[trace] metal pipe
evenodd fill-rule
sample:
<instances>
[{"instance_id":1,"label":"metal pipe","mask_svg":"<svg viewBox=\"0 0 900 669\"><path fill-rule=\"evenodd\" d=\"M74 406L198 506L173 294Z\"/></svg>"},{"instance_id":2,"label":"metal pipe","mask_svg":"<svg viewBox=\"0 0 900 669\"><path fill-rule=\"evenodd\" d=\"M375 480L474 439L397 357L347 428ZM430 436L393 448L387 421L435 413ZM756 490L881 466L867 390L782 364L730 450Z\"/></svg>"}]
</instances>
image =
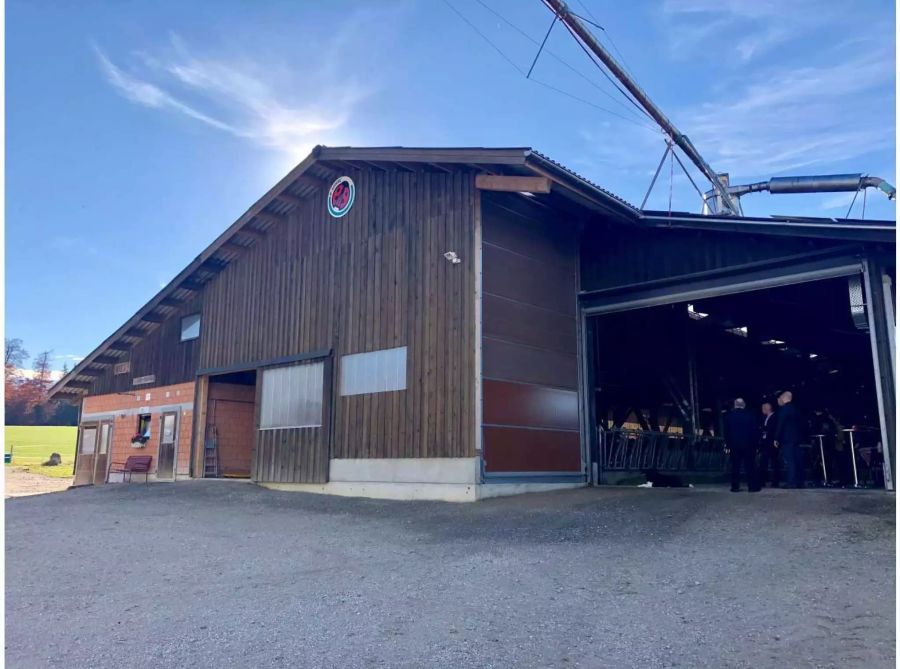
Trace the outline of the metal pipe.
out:
<instances>
[{"instance_id":1,"label":"metal pipe","mask_svg":"<svg viewBox=\"0 0 900 669\"><path fill-rule=\"evenodd\" d=\"M573 14L562 0L542 0L559 18L608 69L624 86L651 117L684 152L710 182L729 212L739 216L739 208L735 200L719 180L716 173L702 157L686 135L682 134L623 68L596 39L577 16Z\"/></svg>"},{"instance_id":2,"label":"metal pipe","mask_svg":"<svg viewBox=\"0 0 900 669\"><path fill-rule=\"evenodd\" d=\"M730 194L738 198L749 193L768 191L773 194L794 193L848 192L854 192L867 188L877 188L886 194L889 199L895 199L896 189L891 184L878 177L864 176L860 173L851 174L800 176L775 177L765 181L748 184L729 186L727 189ZM715 194L712 190L707 192L707 200Z\"/></svg>"}]
</instances>

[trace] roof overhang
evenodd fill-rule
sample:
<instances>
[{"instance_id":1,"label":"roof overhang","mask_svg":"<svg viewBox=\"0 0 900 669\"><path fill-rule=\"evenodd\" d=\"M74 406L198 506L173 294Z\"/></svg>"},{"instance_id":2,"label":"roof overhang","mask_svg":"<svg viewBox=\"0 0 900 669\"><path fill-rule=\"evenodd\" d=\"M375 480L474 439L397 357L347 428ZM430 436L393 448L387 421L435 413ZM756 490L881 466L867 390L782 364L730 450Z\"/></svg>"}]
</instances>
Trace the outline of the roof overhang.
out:
<instances>
[{"instance_id":1,"label":"roof overhang","mask_svg":"<svg viewBox=\"0 0 900 669\"><path fill-rule=\"evenodd\" d=\"M594 183L531 148L484 148L336 147L316 146L310 154L236 220L157 294L50 389L49 396L55 399L79 399L90 390L94 380L105 373L106 368L128 358L130 348L153 331L218 274L266 235L268 230L286 220L288 214L306 199L328 187L347 165L357 168L396 169L412 172L451 172L463 169L482 174L545 177L551 181L551 193L532 196L550 207L566 201L587 211L622 224L651 228L668 227L805 236L820 236L850 240L894 242L895 223L888 221L838 221L834 219L769 219L706 217L691 214L642 211Z\"/></svg>"}]
</instances>

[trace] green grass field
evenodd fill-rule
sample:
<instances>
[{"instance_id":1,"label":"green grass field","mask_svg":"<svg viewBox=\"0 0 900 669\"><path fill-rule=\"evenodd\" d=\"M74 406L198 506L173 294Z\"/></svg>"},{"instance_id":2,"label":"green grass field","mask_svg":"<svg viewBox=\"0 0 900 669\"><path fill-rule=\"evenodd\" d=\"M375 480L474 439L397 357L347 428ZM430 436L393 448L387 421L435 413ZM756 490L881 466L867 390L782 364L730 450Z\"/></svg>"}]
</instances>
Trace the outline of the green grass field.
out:
<instances>
[{"instance_id":1,"label":"green grass field","mask_svg":"<svg viewBox=\"0 0 900 669\"><path fill-rule=\"evenodd\" d=\"M31 472L59 478L72 477L77 433L77 428L73 426L5 426L5 453L13 452L12 465ZM40 464L45 462L53 452L59 453L62 459L62 464L54 467L44 467Z\"/></svg>"}]
</instances>

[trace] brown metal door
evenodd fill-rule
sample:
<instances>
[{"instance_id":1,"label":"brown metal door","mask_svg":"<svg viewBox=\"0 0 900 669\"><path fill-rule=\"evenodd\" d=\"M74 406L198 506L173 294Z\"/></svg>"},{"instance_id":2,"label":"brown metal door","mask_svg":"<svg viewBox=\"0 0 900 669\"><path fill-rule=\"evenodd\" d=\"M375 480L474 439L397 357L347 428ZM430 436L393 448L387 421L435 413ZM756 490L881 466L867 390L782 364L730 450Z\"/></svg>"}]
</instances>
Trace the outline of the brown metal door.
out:
<instances>
[{"instance_id":1,"label":"brown metal door","mask_svg":"<svg viewBox=\"0 0 900 669\"><path fill-rule=\"evenodd\" d=\"M80 429L79 442L79 447L77 455L77 463L74 480L74 485L88 485L93 483L94 475L95 454L97 443L98 424L83 425Z\"/></svg>"},{"instance_id":2,"label":"brown metal door","mask_svg":"<svg viewBox=\"0 0 900 669\"><path fill-rule=\"evenodd\" d=\"M100 423L98 436L94 458L93 483L97 485L106 483L107 479L108 462L112 431L112 424L109 420Z\"/></svg>"},{"instance_id":3,"label":"brown metal door","mask_svg":"<svg viewBox=\"0 0 900 669\"><path fill-rule=\"evenodd\" d=\"M175 450L177 438L177 414L173 412L162 414L161 418L160 433L160 440L157 464L157 478L164 480L172 480L174 477L174 470Z\"/></svg>"}]
</instances>

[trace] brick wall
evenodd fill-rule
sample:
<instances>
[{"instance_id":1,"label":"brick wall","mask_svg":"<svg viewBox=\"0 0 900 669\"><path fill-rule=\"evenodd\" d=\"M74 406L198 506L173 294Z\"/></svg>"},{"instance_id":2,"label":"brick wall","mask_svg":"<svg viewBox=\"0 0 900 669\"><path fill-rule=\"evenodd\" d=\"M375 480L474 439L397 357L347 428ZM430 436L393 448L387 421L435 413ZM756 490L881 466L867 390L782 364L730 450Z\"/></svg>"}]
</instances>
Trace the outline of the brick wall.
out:
<instances>
[{"instance_id":1,"label":"brick wall","mask_svg":"<svg viewBox=\"0 0 900 669\"><path fill-rule=\"evenodd\" d=\"M176 410L177 420L176 475L185 476L189 475L190 452L193 421L194 383L190 382L129 392L85 397L82 408L82 423L92 422L100 418L112 417L113 427L109 458L111 462L123 462L131 455L152 455L151 474L155 474L158 454L161 426L160 421L164 406L187 405ZM143 448L136 448L131 445L131 437L137 432L139 413L149 413L151 417L151 438ZM92 414L100 415L92 418Z\"/></svg>"},{"instance_id":2,"label":"brick wall","mask_svg":"<svg viewBox=\"0 0 900 669\"><path fill-rule=\"evenodd\" d=\"M218 443L220 469L221 473L249 474L251 470L252 452L255 439L255 386L221 383L212 381L209 386L209 405L207 411L207 437L214 426Z\"/></svg>"}]
</instances>

